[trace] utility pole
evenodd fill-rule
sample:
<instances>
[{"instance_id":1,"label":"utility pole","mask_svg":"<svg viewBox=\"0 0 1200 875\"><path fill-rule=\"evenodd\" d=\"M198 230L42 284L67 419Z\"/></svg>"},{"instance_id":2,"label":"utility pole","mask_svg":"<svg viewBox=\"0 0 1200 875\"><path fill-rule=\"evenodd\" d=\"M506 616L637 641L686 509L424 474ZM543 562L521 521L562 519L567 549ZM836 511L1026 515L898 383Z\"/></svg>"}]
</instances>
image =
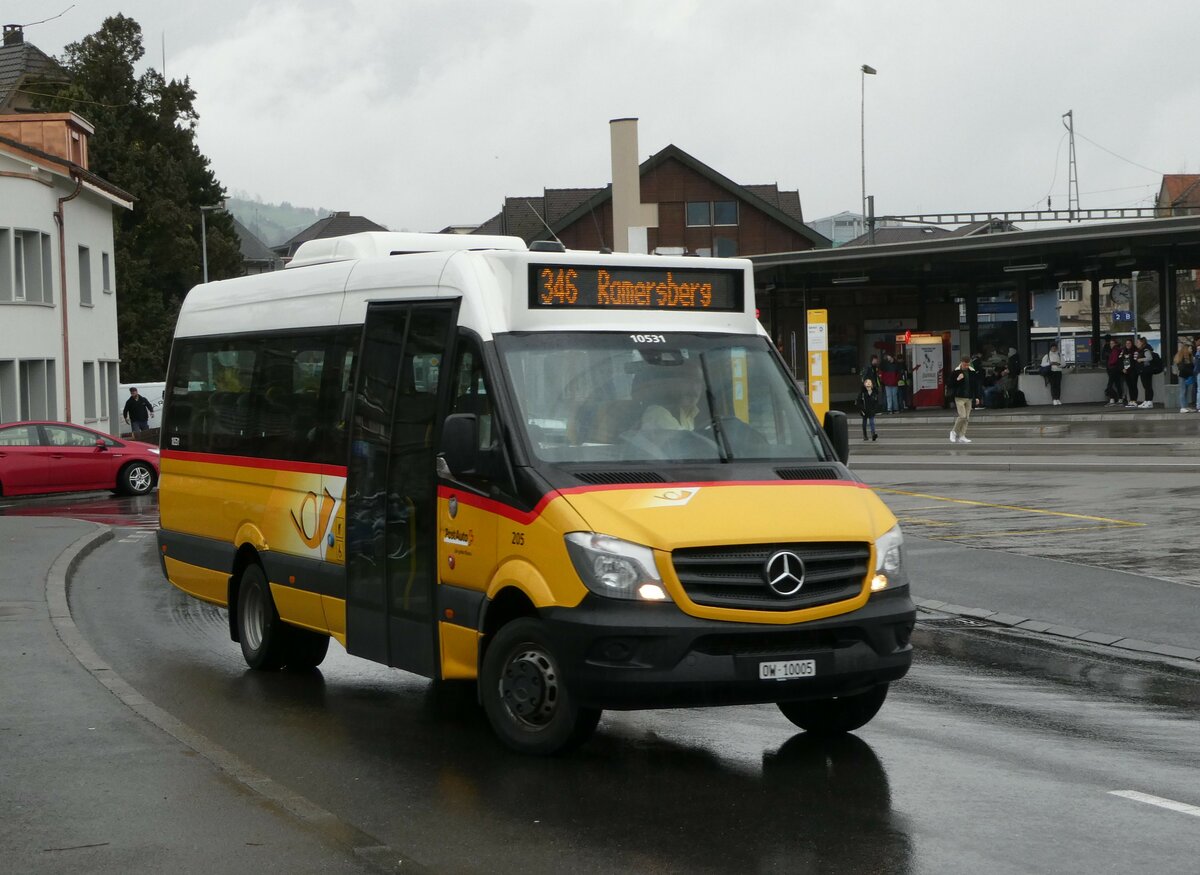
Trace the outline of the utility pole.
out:
<instances>
[{"instance_id":1,"label":"utility pole","mask_svg":"<svg viewBox=\"0 0 1200 875\"><path fill-rule=\"evenodd\" d=\"M1078 219L1077 214L1080 208L1079 186L1078 181L1075 142L1073 127L1073 110L1070 110L1061 116L1069 135L1069 166L1068 189L1068 215Z\"/></svg>"}]
</instances>

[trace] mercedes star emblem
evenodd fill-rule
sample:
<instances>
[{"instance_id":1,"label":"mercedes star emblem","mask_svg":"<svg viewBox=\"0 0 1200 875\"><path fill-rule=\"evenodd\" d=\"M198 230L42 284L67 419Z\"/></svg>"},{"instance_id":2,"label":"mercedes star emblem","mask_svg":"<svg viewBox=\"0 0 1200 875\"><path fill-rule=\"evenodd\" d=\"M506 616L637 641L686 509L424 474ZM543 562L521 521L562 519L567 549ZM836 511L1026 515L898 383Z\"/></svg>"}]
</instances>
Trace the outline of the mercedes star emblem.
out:
<instances>
[{"instance_id":1,"label":"mercedes star emblem","mask_svg":"<svg viewBox=\"0 0 1200 875\"><path fill-rule=\"evenodd\" d=\"M767 585L776 594L782 597L792 596L799 592L804 583L805 569L804 563L799 555L790 551L777 551L766 562L764 568L764 574Z\"/></svg>"}]
</instances>

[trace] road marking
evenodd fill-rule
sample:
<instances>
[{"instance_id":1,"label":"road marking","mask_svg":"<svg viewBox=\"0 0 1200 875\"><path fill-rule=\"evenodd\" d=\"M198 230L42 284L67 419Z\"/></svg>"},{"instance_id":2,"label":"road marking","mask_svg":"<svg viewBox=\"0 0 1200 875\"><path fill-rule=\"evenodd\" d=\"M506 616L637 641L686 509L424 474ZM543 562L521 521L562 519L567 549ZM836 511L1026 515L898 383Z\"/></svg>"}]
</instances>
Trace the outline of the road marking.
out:
<instances>
[{"instance_id":1,"label":"road marking","mask_svg":"<svg viewBox=\"0 0 1200 875\"><path fill-rule=\"evenodd\" d=\"M972 532L964 534L950 535L941 535L935 536L940 540L948 540L968 538L979 538L1021 535L1037 535L1084 531L1096 531L1107 529L1128 527L1121 524L1095 524L1097 525L1077 526L1047 527L1035 529L1019 530L1001 530L989 532Z\"/></svg>"},{"instance_id":2,"label":"road marking","mask_svg":"<svg viewBox=\"0 0 1200 875\"><path fill-rule=\"evenodd\" d=\"M1109 791L1109 794L1141 802L1174 811L1200 817L1200 806L1192 805L1131 790Z\"/></svg>"},{"instance_id":3,"label":"road marking","mask_svg":"<svg viewBox=\"0 0 1200 875\"><path fill-rule=\"evenodd\" d=\"M958 499L935 495L880 487L875 487L876 492L887 493L971 506L1015 511L1099 522L1125 527L1143 527L1145 523L1041 509L962 499Z\"/></svg>"}]
</instances>

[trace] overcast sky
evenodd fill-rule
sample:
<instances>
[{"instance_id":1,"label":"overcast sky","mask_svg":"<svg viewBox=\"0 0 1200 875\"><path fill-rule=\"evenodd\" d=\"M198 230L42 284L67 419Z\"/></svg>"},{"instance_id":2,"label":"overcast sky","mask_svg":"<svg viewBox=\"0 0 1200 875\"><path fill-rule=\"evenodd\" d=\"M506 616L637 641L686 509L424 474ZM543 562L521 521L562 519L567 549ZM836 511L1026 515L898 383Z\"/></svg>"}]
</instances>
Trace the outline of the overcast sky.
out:
<instances>
[{"instance_id":1,"label":"overcast sky","mask_svg":"<svg viewBox=\"0 0 1200 875\"><path fill-rule=\"evenodd\" d=\"M1152 204L1162 173L1200 172L1200 78L1197 69L1200 4L1194 0L1062 0L842 2L838 0L384 0L209 0L199 3L152 0L79 0L63 16L27 29L25 39L54 56L120 11L141 23L149 62L172 78L189 77L197 94L198 140L224 187L269 201L353 211L394 229L435 230L449 224L480 223L497 212L505 196L538 195L545 188L604 186L611 179L608 120L637 116L642 160L672 143L740 184L773 183L799 192L807 220L858 207L861 195L860 107L863 63L879 70L865 81L866 184L879 214L1032 208L1067 205L1067 145L1061 115L1073 109L1082 207L1131 206ZM70 0L7 0L4 23L27 24L61 12Z\"/></svg>"}]
</instances>

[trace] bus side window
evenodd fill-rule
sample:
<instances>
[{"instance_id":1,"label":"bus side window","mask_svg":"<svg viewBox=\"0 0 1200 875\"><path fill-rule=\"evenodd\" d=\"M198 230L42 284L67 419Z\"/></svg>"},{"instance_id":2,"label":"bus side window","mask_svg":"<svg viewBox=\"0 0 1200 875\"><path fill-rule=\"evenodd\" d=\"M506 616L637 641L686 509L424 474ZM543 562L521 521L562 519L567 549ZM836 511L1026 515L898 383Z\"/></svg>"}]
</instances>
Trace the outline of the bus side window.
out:
<instances>
[{"instance_id":1,"label":"bus side window","mask_svg":"<svg viewBox=\"0 0 1200 875\"><path fill-rule=\"evenodd\" d=\"M479 449L497 448L502 451L494 425L492 396L481 353L475 339L460 336L454 364L449 414L468 413L476 415L479 428ZM499 476L492 478L477 476L469 476L464 479L498 487L507 492L511 492L511 487L507 487L507 477Z\"/></svg>"}]
</instances>

